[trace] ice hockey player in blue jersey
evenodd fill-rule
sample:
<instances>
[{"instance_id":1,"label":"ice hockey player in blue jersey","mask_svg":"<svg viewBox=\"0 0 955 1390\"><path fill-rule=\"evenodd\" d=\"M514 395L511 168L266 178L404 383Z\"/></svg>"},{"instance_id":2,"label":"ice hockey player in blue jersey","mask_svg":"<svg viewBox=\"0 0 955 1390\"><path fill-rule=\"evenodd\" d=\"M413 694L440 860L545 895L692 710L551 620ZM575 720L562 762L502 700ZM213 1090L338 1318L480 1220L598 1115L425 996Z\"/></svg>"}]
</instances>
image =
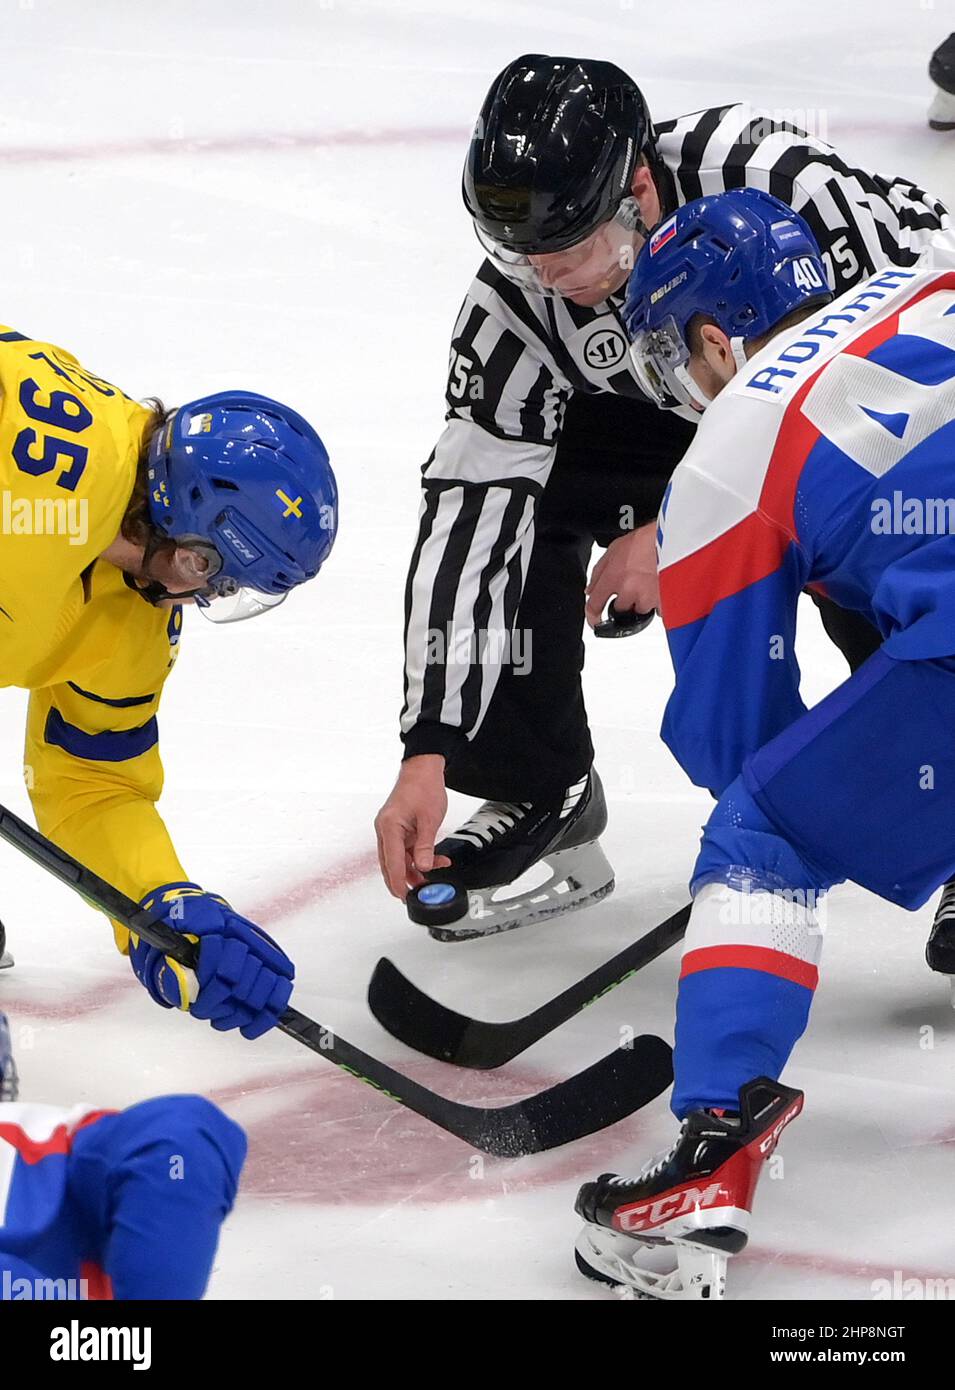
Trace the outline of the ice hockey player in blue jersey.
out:
<instances>
[{"instance_id":1,"label":"ice hockey player in blue jersey","mask_svg":"<svg viewBox=\"0 0 955 1390\"><path fill-rule=\"evenodd\" d=\"M659 523L661 609L677 679L664 718L663 738L692 780L717 795L694 869L677 1007L673 1109L683 1126L673 1148L631 1180L606 1174L581 1188L576 1207L587 1223L576 1242L582 1272L654 1298L720 1297L728 1258L744 1246L759 1172L804 1097L777 1080L808 1020L820 959L819 896L848 878L901 907L916 909L955 871L955 259L941 242L916 267L885 269L832 302L819 252L807 225L782 202L752 189L689 202L653 233L634 267L625 315L640 378L659 404L692 403L706 413L663 501ZM801 702L794 640L798 597L808 585L866 616L881 632L884 644L842 685L809 712Z\"/></svg>"},{"instance_id":2,"label":"ice hockey player in blue jersey","mask_svg":"<svg viewBox=\"0 0 955 1390\"><path fill-rule=\"evenodd\" d=\"M232 1208L246 1152L246 1139L242 1129L206 1099L193 1095L163 1096L112 1113L82 1105L72 1109L18 1102L16 1072L7 1020L0 1012L0 1226L0 1300L75 1299L201 1299L208 1281L223 1221Z\"/></svg>"}]
</instances>

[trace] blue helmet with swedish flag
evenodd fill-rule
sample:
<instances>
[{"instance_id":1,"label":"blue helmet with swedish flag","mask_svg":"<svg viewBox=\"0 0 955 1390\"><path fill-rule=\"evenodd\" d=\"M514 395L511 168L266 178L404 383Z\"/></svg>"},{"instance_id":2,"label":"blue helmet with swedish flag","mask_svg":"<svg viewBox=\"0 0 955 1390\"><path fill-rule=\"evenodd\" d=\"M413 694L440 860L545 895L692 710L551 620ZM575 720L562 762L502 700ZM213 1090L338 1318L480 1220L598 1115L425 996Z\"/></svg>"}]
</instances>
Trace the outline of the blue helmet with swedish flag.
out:
<instances>
[{"instance_id":1,"label":"blue helmet with swedish flag","mask_svg":"<svg viewBox=\"0 0 955 1390\"><path fill-rule=\"evenodd\" d=\"M338 503L336 483L322 439L301 415L268 397L245 391L228 391L200 398L171 412L152 440L148 457L149 513L154 528L163 538L200 553L206 561L203 587L193 595L212 621L233 621L277 606L291 589L314 577L330 553L336 535Z\"/></svg>"}]
</instances>

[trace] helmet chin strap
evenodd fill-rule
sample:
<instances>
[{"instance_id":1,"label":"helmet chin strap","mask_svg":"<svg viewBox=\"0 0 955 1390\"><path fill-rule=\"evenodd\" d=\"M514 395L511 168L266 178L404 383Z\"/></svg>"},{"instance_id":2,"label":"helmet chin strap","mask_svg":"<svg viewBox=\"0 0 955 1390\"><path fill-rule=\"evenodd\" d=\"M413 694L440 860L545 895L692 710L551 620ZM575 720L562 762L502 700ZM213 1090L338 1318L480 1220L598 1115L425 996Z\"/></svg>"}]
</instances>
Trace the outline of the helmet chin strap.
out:
<instances>
[{"instance_id":1,"label":"helmet chin strap","mask_svg":"<svg viewBox=\"0 0 955 1390\"><path fill-rule=\"evenodd\" d=\"M701 411L705 411L712 402L695 381L685 363L675 368L675 375L682 385L684 390L689 398L688 404L696 404Z\"/></svg>"},{"instance_id":2,"label":"helmet chin strap","mask_svg":"<svg viewBox=\"0 0 955 1390\"><path fill-rule=\"evenodd\" d=\"M676 367L676 374L689 398L704 410L713 403L700 386L697 385L687 364L683 363L680 367ZM733 355L734 362L737 366L737 371L745 371L748 364L746 357L746 338L730 338L730 351Z\"/></svg>"},{"instance_id":3,"label":"helmet chin strap","mask_svg":"<svg viewBox=\"0 0 955 1390\"><path fill-rule=\"evenodd\" d=\"M738 336L730 337L730 345L734 361L738 371L742 372L746 369L748 362L745 349L745 339Z\"/></svg>"},{"instance_id":4,"label":"helmet chin strap","mask_svg":"<svg viewBox=\"0 0 955 1390\"><path fill-rule=\"evenodd\" d=\"M705 411L712 402L697 384L693 378L685 363L675 370L690 398ZM748 364L745 349L745 340L738 335L729 339L733 359L738 372L745 370Z\"/></svg>"},{"instance_id":5,"label":"helmet chin strap","mask_svg":"<svg viewBox=\"0 0 955 1390\"><path fill-rule=\"evenodd\" d=\"M170 601L176 603L195 597L203 591L200 589L174 593L169 591L164 584L157 580L151 580L145 585L140 584L136 577L123 570L123 577L126 584L130 589L152 606L158 606L164 602Z\"/></svg>"}]
</instances>

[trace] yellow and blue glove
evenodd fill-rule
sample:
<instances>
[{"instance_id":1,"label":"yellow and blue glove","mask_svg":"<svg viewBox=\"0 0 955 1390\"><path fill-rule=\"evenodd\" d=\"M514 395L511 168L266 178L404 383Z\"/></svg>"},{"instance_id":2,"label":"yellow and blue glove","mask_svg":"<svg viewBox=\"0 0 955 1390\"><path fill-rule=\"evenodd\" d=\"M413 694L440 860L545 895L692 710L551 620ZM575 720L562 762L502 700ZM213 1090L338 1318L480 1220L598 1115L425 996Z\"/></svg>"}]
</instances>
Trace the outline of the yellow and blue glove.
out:
<instances>
[{"instance_id":1,"label":"yellow and blue glove","mask_svg":"<svg viewBox=\"0 0 955 1390\"><path fill-rule=\"evenodd\" d=\"M155 918L198 944L199 952L195 970L187 968L131 933L129 955L133 971L155 1001L163 1007L184 1009L221 1031L237 1028L246 1039L255 1039L274 1027L288 1006L294 979L294 965L275 942L255 924L236 913L222 897L205 892L194 883L169 883L145 895L140 906Z\"/></svg>"}]
</instances>

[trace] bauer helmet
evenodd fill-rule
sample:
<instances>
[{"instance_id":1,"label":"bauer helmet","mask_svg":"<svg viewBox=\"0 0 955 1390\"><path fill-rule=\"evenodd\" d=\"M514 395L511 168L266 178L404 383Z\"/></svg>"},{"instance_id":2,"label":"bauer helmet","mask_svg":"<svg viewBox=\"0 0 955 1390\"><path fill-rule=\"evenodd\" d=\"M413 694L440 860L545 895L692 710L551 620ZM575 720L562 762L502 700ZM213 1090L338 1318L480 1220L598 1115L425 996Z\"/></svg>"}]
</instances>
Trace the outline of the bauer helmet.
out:
<instances>
[{"instance_id":1,"label":"bauer helmet","mask_svg":"<svg viewBox=\"0 0 955 1390\"><path fill-rule=\"evenodd\" d=\"M761 190L745 188L693 200L656 228L639 255L629 283L623 317L631 343L631 355L641 386L660 407L679 404L705 408L709 402L689 374L688 326L694 315L706 315L728 336L738 367L745 363L744 342L764 335L794 310L806 305L823 304L833 298L819 248L806 222L786 204Z\"/></svg>"}]
</instances>

